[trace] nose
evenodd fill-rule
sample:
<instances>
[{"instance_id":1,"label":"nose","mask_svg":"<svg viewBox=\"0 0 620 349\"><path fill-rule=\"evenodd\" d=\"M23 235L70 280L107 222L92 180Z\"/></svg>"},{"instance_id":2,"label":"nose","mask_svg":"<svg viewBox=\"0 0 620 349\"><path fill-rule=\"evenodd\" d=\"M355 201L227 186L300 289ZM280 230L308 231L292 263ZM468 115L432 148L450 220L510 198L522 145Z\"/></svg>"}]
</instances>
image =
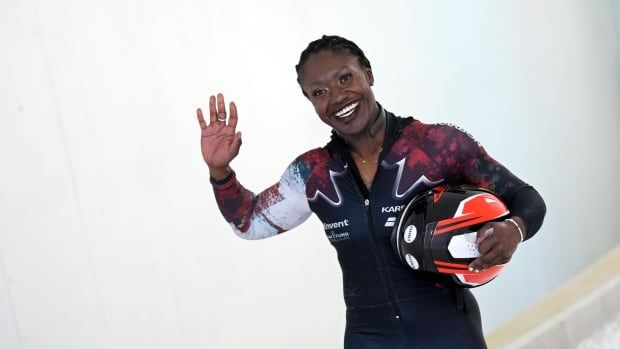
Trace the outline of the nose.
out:
<instances>
[{"instance_id":1,"label":"nose","mask_svg":"<svg viewBox=\"0 0 620 349\"><path fill-rule=\"evenodd\" d=\"M331 103L337 105L345 101L346 99L346 94L343 88L341 87L336 85L331 87L330 100Z\"/></svg>"}]
</instances>

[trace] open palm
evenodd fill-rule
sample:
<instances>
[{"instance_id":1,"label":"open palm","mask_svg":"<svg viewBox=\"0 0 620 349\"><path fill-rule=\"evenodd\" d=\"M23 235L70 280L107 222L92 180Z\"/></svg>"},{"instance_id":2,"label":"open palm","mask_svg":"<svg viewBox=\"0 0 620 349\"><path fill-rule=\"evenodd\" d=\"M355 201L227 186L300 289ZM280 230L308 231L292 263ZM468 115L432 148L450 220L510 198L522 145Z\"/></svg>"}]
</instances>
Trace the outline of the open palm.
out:
<instances>
[{"instance_id":1,"label":"open palm","mask_svg":"<svg viewBox=\"0 0 620 349\"><path fill-rule=\"evenodd\" d=\"M210 169L222 169L227 168L229 164L237 155L239 151L241 143L241 136L240 132L236 132L237 119L237 110L233 101L229 106L230 115L227 117L223 94L217 94L217 100L215 96L210 96L209 102L210 120L208 125L204 119L201 108L197 109L197 115L201 130L201 148L204 161L206 162Z\"/></svg>"}]
</instances>

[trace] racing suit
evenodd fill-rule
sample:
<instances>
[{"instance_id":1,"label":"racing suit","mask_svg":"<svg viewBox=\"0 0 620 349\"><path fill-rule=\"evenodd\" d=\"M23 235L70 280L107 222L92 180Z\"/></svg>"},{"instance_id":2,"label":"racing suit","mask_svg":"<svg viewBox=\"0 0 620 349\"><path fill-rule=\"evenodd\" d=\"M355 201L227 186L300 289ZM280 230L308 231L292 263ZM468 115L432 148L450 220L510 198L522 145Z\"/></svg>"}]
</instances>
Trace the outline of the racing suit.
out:
<instances>
[{"instance_id":1,"label":"racing suit","mask_svg":"<svg viewBox=\"0 0 620 349\"><path fill-rule=\"evenodd\" d=\"M331 141L324 147L311 150L297 157L287 168L278 182L257 195L246 189L238 182L234 173L219 181L211 179L219 208L238 236L248 239L262 239L290 230L315 213L322 222L326 237L337 251L343 277L343 289L346 311L345 348L485 348L477 302L468 290L462 291L463 308L455 307L455 289L442 286L427 276L403 266L395 255L390 242L391 233L398 214L413 197L437 185L470 184L489 189L498 194L514 215L522 218L527 226L527 239L540 228L545 211L544 203L537 192L488 155L472 137L457 127L445 124L426 124L416 119L398 117L380 107L380 113L385 113L386 129L383 149L379 156L379 165L370 189L364 185L343 139L333 132Z\"/></svg>"}]
</instances>

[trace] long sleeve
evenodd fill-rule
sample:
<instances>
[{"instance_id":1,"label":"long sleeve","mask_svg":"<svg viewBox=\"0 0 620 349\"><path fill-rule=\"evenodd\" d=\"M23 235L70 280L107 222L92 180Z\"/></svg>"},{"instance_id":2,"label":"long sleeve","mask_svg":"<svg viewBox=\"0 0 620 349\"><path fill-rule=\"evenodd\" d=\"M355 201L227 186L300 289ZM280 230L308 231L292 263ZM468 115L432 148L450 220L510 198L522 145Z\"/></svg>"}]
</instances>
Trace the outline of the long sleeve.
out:
<instances>
[{"instance_id":1,"label":"long sleeve","mask_svg":"<svg viewBox=\"0 0 620 349\"><path fill-rule=\"evenodd\" d=\"M458 146L462 151L461 170L463 176L468 183L492 190L500 196L511 212L511 215L522 218L526 226L526 234L525 239L531 238L540 228L543 222L546 211L546 207L544 201L538 192L531 186L521 180L500 163L491 157L479 143L474 140L471 136L457 129Z\"/></svg>"},{"instance_id":2,"label":"long sleeve","mask_svg":"<svg viewBox=\"0 0 620 349\"><path fill-rule=\"evenodd\" d=\"M260 239L270 237L291 229L305 221L311 213L305 193L305 184L298 168L298 162L294 161L287 168L278 182L256 195L241 185L234 172L221 181L211 180L217 204L224 217L231 226L236 235L245 239Z\"/></svg>"}]
</instances>

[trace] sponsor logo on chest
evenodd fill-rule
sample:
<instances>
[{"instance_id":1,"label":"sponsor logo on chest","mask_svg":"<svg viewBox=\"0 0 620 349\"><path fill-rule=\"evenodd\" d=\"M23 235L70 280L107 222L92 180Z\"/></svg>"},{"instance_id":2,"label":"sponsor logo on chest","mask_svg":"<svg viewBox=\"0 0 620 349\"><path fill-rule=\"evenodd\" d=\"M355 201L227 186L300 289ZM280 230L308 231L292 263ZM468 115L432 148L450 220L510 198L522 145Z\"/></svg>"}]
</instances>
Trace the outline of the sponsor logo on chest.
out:
<instances>
[{"instance_id":1,"label":"sponsor logo on chest","mask_svg":"<svg viewBox=\"0 0 620 349\"><path fill-rule=\"evenodd\" d=\"M350 235L349 232L345 232L339 233L331 231L328 234L327 232L327 237L331 242L335 242L339 241L346 240L350 239Z\"/></svg>"},{"instance_id":2,"label":"sponsor logo on chest","mask_svg":"<svg viewBox=\"0 0 620 349\"><path fill-rule=\"evenodd\" d=\"M386 206L382 207L381 212L382 213L397 213L401 212L405 205L398 205L394 206Z\"/></svg>"},{"instance_id":3,"label":"sponsor logo on chest","mask_svg":"<svg viewBox=\"0 0 620 349\"><path fill-rule=\"evenodd\" d=\"M349 225L349 220L347 219L345 219L340 221L329 223L324 223L324 228L325 230L336 229L346 227L350 226Z\"/></svg>"},{"instance_id":4,"label":"sponsor logo on chest","mask_svg":"<svg viewBox=\"0 0 620 349\"><path fill-rule=\"evenodd\" d=\"M388 217L387 218L384 227L392 227L396 224L397 216L392 215L394 214L398 214L404 209L405 205L396 205L394 206L386 206L382 207L381 212L381 213L386 214L393 214Z\"/></svg>"},{"instance_id":5,"label":"sponsor logo on chest","mask_svg":"<svg viewBox=\"0 0 620 349\"><path fill-rule=\"evenodd\" d=\"M350 239L350 233L347 231L341 231L345 228L349 227L349 222L348 218L343 220L334 222L323 223L327 238L332 242L346 240Z\"/></svg>"}]
</instances>

